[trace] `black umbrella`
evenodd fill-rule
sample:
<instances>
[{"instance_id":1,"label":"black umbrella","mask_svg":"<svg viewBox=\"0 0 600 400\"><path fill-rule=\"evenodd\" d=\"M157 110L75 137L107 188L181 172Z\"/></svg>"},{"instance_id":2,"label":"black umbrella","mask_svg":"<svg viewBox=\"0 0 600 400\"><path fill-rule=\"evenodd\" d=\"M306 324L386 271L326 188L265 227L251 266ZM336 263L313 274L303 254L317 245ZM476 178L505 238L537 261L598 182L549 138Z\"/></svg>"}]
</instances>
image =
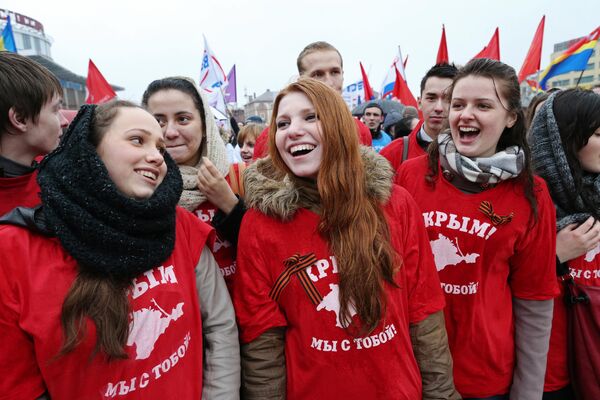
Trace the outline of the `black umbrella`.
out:
<instances>
[{"instance_id":1,"label":"black umbrella","mask_svg":"<svg viewBox=\"0 0 600 400\"><path fill-rule=\"evenodd\" d=\"M387 114L393 111L397 112L401 114L403 113L405 106L399 102L394 100L382 99L376 99L368 102L364 102L359 105L352 110L352 114L355 116L361 116L364 114L364 110L367 104L372 103L377 103L383 110L384 114Z\"/></svg>"}]
</instances>

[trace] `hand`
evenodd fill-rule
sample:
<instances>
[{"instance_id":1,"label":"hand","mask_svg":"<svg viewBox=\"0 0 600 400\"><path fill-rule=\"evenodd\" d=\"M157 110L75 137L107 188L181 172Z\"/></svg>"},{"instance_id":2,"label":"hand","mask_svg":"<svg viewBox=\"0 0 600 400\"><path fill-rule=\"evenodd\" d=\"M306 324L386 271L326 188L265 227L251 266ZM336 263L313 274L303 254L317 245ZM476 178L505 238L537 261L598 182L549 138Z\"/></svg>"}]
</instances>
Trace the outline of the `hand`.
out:
<instances>
[{"instance_id":1,"label":"hand","mask_svg":"<svg viewBox=\"0 0 600 400\"><path fill-rule=\"evenodd\" d=\"M561 263L578 257L586 253L595 247L600 243L600 222L594 221L594 217L590 217L578 227L575 223L567 226L557 233L556 253Z\"/></svg>"},{"instance_id":2,"label":"hand","mask_svg":"<svg viewBox=\"0 0 600 400\"><path fill-rule=\"evenodd\" d=\"M214 165L208 158L203 157L203 162L198 171L198 187L206 196L208 200L226 214L229 214L238 202L239 200L235 195L227 182Z\"/></svg>"}]
</instances>

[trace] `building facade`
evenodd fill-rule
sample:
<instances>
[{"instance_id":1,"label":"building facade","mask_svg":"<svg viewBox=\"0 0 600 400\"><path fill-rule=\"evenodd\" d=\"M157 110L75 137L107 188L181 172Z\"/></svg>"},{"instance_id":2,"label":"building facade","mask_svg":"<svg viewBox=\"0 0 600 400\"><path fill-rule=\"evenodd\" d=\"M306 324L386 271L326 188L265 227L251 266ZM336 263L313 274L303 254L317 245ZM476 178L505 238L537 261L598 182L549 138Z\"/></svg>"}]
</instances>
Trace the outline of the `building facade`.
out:
<instances>
[{"instance_id":1,"label":"building facade","mask_svg":"<svg viewBox=\"0 0 600 400\"><path fill-rule=\"evenodd\" d=\"M4 29L7 18L10 14L11 19L11 23L18 54L26 56L41 64L53 73L59 80L63 89L63 108L75 110L84 104L87 96L86 91L86 78L77 74L58 64L54 61L51 54L52 38L46 34L42 23L30 17L8 10L0 9L0 31ZM117 91L123 90L123 88L112 85L113 89Z\"/></svg>"},{"instance_id":2,"label":"building facade","mask_svg":"<svg viewBox=\"0 0 600 400\"><path fill-rule=\"evenodd\" d=\"M272 113L273 109L273 104L278 92L274 92L267 89L264 93L259 96L253 96L249 98L249 102L244 106L244 110L246 118L253 116L257 116L261 117L263 121L267 124L269 123Z\"/></svg>"}]
</instances>

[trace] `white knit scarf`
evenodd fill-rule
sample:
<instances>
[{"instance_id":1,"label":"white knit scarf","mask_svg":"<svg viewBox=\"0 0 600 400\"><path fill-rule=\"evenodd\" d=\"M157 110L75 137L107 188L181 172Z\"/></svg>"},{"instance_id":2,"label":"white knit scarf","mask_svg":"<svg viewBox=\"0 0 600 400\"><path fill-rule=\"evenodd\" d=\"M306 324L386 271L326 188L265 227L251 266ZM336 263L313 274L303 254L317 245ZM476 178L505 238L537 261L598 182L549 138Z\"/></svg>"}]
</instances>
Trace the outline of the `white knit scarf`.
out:
<instances>
[{"instance_id":1,"label":"white knit scarf","mask_svg":"<svg viewBox=\"0 0 600 400\"><path fill-rule=\"evenodd\" d=\"M207 200L205 194L200 191L198 187L198 171L203 162L202 157L207 157L215 166L220 173L224 176L229 172L229 164L225 144L221 137L212 112L209 106L208 100L203 91L198 89L193 80L186 78L193 83L200 96L204 110L205 120L205 132L200 146L201 156L197 166L178 166L183 180L183 192L178 204L189 211L193 211L197 209L199 205Z\"/></svg>"}]
</instances>

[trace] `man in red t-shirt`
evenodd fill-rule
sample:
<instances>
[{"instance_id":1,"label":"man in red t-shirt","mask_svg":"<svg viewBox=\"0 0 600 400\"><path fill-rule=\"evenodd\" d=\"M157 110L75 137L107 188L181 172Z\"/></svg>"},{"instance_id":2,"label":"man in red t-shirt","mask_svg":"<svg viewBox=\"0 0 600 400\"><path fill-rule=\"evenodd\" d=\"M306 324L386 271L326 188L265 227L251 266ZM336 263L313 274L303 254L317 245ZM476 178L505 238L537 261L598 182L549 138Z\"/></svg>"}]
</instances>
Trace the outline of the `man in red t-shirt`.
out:
<instances>
[{"instance_id":1,"label":"man in red t-shirt","mask_svg":"<svg viewBox=\"0 0 600 400\"><path fill-rule=\"evenodd\" d=\"M418 102L423 118L408 136L394 141L383 149L380 154L389 160L396 172L404 160L425 154L427 146L436 139L439 133L447 127L447 120L449 104L446 95L446 91L450 86L454 77L459 70L453 64L436 64L426 73L421 82ZM408 147L405 152L405 143Z\"/></svg>"},{"instance_id":2,"label":"man in red t-shirt","mask_svg":"<svg viewBox=\"0 0 600 400\"><path fill-rule=\"evenodd\" d=\"M62 101L62 89L58 80L53 74L41 65L26 57L11 52L0 52L0 86L2 90L0 94L0 199L0 216L18 206L32 207L40 203L34 163L35 158L48 153L56 147L62 130L68 123L65 117L59 112Z\"/></svg>"},{"instance_id":3,"label":"man in red t-shirt","mask_svg":"<svg viewBox=\"0 0 600 400\"><path fill-rule=\"evenodd\" d=\"M316 79L326 84L341 95L343 88L343 63L342 56L336 48L327 42L319 41L308 45L302 50L297 59L297 66L299 75ZM256 140L253 157L254 160L264 157L268 154L268 135L269 129L267 126ZM364 124L357 119L354 119L357 127L360 143L369 146L372 144L371 132Z\"/></svg>"}]
</instances>

